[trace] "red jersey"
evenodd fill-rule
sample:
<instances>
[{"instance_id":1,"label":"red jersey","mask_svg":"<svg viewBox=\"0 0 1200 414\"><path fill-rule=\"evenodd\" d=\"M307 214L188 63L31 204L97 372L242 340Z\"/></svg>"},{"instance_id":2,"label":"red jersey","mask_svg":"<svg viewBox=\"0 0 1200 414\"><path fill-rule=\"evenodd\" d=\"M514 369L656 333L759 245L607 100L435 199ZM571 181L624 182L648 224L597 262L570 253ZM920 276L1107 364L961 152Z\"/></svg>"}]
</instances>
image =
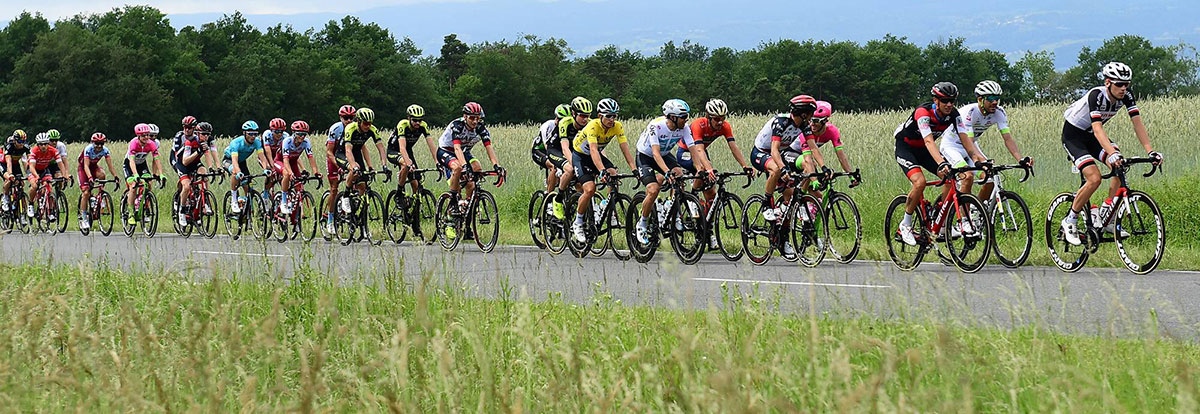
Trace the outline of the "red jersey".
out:
<instances>
[{"instance_id":1,"label":"red jersey","mask_svg":"<svg viewBox=\"0 0 1200 414\"><path fill-rule=\"evenodd\" d=\"M51 164L61 161L61 157L58 151L55 147L47 145L38 145L31 149L30 154L30 159L34 164L36 169L40 170L46 168Z\"/></svg>"},{"instance_id":2,"label":"red jersey","mask_svg":"<svg viewBox=\"0 0 1200 414\"><path fill-rule=\"evenodd\" d=\"M710 123L708 117L700 117L692 122L690 126L693 138L696 143L703 143L706 147L714 142L716 138L724 136L727 141L734 141L731 124L727 121L722 122L720 126L715 128ZM679 147L686 150L686 147L681 140Z\"/></svg>"}]
</instances>

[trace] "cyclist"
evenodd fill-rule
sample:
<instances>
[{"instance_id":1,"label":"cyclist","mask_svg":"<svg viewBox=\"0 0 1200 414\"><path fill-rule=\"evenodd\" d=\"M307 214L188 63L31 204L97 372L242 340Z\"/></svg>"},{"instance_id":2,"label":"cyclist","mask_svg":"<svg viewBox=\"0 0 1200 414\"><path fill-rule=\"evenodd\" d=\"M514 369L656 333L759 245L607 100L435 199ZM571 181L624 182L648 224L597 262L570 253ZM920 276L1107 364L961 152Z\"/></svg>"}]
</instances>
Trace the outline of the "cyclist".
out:
<instances>
[{"instance_id":1,"label":"cyclist","mask_svg":"<svg viewBox=\"0 0 1200 414\"><path fill-rule=\"evenodd\" d=\"M129 207L133 205L135 194L134 189L137 178L142 175L150 173L152 167L156 177L160 177L162 173L162 167L158 159L157 127L152 128L152 124L139 123L134 127L135 138L130 141L123 165L128 190L126 202ZM126 218L128 224L132 225L136 224L136 218L131 215ZM151 158L150 166L147 165L147 158Z\"/></svg>"},{"instance_id":2,"label":"cyclist","mask_svg":"<svg viewBox=\"0 0 1200 414\"><path fill-rule=\"evenodd\" d=\"M924 104L915 109L908 119L897 127L894 134L896 139L895 150L896 161L911 183L903 219L899 225L898 231L904 244L915 246L916 242L912 227L912 216L923 197L926 181L922 168L944 178L951 166L937 149L935 140L949 133L958 136L959 140L970 144L967 148L971 157L979 161L983 161L977 149L966 135L967 128L955 105L958 94L958 88L950 82L937 82L931 89L932 101ZM973 230L969 222L965 221L960 224L961 232L969 234ZM942 196L938 199L944 199L950 189L948 185L944 185Z\"/></svg>"},{"instance_id":3,"label":"cyclist","mask_svg":"<svg viewBox=\"0 0 1200 414\"><path fill-rule=\"evenodd\" d=\"M840 164L845 172L851 172L852 168L847 156L844 152L844 145L841 139L840 130L829 119L832 113L832 105L825 101L817 101L813 116L810 120L810 128L812 135L806 139L794 141L789 148L802 155L802 165L798 166L800 170L810 173L815 171L815 166L824 164L819 148L828 143L832 143ZM820 194L810 189L813 195L819 198ZM858 181L852 181L851 186L858 186Z\"/></svg>"},{"instance_id":4,"label":"cyclist","mask_svg":"<svg viewBox=\"0 0 1200 414\"><path fill-rule=\"evenodd\" d=\"M206 122L193 125L190 129L192 133L184 135L181 149L177 156L174 168L179 173L179 198L181 205L178 212L179 226L187 226L186 217L191 212L186 210L186 201L190 197L192 189L191 184L193 174L204 173L204 157L209 160L210 165L215 165L215 156L213 155L209 139L212 129L211 124ZM196 128L200 130L203 135L195 133Z\"/></svg>"},{"instance_id":5,"label":"cyclist","mask_svg":"<svg viewBox=\"0 0 1200 414\"><path fill-rule=\"evenodd\" d=\"M109 174L115 177L116 173L111 160L110 152L104 145L106 141L106 135L100 132L96 132L90 138L90 143L78 157L78 170L79 186L82 194L79 205L80 229L86 229L90 227L90 218L87 213L87 204L91 196L91 184L93 179L104 180L105 176L99 165L99 160L104 159L107 164Z\"/></svg>"},{"instance_id":6,"label":"cyclist","mask_svg":"<svg viewBox=\"0 0 1200 414\"><path fill-rule=\"evenodd\" d=\"M365 169L370 171L373 167L370 158L364 150L365 145L368 140L374 140L381 163L386 157L386 151L380 138L380 134L377 128L373 126L375 115L372 109L363 107L357 110L355 116L355 122L350 124L345 127L342 147L347 161L349 182L353 183L357 177ZM366 193L366 183L359 183L356 187L361 195ZM342 206L343 210L349 211L349 201L347 198Z\"/></svg>"},{"instance_id":7,"label":"cyclist","mask_svg":"<svg viewBox=\"0 0 1200 414\"><path fill-rule=\"evenodd\" d=\"M288 135L279 147L280 159L275 161L275 169L282 172L282 198L281 213L286 214L291 214L292 210L291 206L288 202L288 194L291 188L291 180L300 175L307 174L310 169L314 174L317 170L312 151L311 143L306 139L310 129L309 124L302 120L296 120L291 125L292 134ZM297 159L302 155L307 156L309 170L304 170Z\"/></svg>"},{"instance_id":8,"label":"cyclist","mask_svg":"<svg viewBox=\"0 0 1200 414\"><path fill-rule=\"evenodd\" d=\"M1006 111L999 105L1003 91L1000 85L995 81L985 80L976 85L975 92L978 101L959 108L960 113L967 128L965 132L977 149L982 159L989 159L979 147L977 139L993 125L997 125L1006 147L1015 160L1032 165L1033 160L1030 156L1023 158L1009 127ZM940 149L942 154L953 167L974 166L974 160L969 157L965 142L959 140L957 136L952 135L941 138ZM980 200L987 200L994 187L994 179L990 179L983 185L979 194ZM969 193L974 180L964 179L960 186L963 192Z\"/></svg>"},{"instance_id":9,"label":"cyclist","mask_svg":"<svg viewBox=\"0 0 1200 414\"><path fill-rule=\"evenodd\" d=\"M1084 176L1084 183L1077 192L1070 211L1060 224L1065 240L1072 245L1082 244L1077 227L1077 215L1090 204L1090 197L1100 187L1101 174L1096 164L1097 159L1102 160L1113 169L1123 164L1123 157L1117 145L1111 140L1103 126L1108 121L1124 106L1130 118L1136 137L1151 158L1156 158L1155 164L1161 164L1163 156L1151 146L1147 129L1141 118L1135 97L1129 89L1132 79L1132 69L1122 62L1110 62L1104 66L1100 74L1104 80L1104 85L1093 88L1068 108L1064 113L1065 120L1062 135L1062 143L1076 169ZM1118 190L1120 184L1118 177L1112 177L1107 204ZM1106 226L1105 231L1113 232L1113 226Z\"/></svg>"},{"instance_id":10,"label":"cyclist","mask_svg":"<svg viewBox=\"0 0 1200 414\"><path fill-rule=\"evenodd\" d=\"M638 154L636 165L640 182L646 186L646 197L641 207L640 215L636 227L636 235L640 243L649 243L650 230L647 223L647 218L653 210L663 179L663 175L667 175L669 182L682 175L684 171L669 150L680 143L684 143L694 160L698 161L698 166L706 166L710 165L706 156L695 145L691 131L687 126L690 108L686 102L681 99L669 99L662 106L663 116L654 119L640 135L637 145Z\"/></svg>"},{"instance_id":11,"label":"cyclist","mask_svg":"<svg viewBox=\"0 0 1200 414\"><path fill-rule=\"evenodd\" d=\"M258 130L259 126L254 120L248 120L242 124L242 135L232 140L225 150L222 162L224 168L232 174L231 187L233 196L231 200L231 212L240 213L242 209L242 204L247 200L238 193L242 179L249 171L247 164L247 160L252 157L256 157L261 168L269 174L272 170L270 162L265 156L262 140L257 139L259 134Z\"/></svg>"},{"instance_id":12,"label":"cyclist","mask_svg":"<svg viewBox=\"0 0 1200 414\"><path fill-rule=\"evenodd\" d=\"M396 127L396 132L388 142L387 147L387 158L388 162L399 167L398 180L398 187L403 187L411 170L419 168L415 161L413 151L418 140L424 138L431 153L431 157L436 157L436 147L429 132L427 124L424 120L425 112L424 107L414 104L406 108L407 117L399 122ZM413 180L411 184L414 195L418 191L417 182Z\"/></svg>"},{"instance_id":13,"label":"cyclist","mask_svg":"<svg viewBox=\"0 0 1200 414\"><path fill-rule=\"evenodd\" d=\"M558 127L559 146L563 147L563 153L565 157L564 172L558 183L558 190L554 195L553 201L550 206L552 215L559 220L565 219L565 210L563 204L566 194L566 189L572 182L576 174L572 157L569 147L579 131L583 129L589 121L593 106L591 101L583 97L574 97L570 103L571 117L560 120ZM554 146L552 143L547 145Z\"/></svg>"},{"instance_id":14,"label":"cyclist","mask_svg":"<svg viewBox=\"0 0 1200 414\"><path fill-rule=\"evenodd\" d=\"M63 161L64 168L60 175L65 176L68 174L70 165L67 156L67 145L61 141L61 133L56 129L49 129L47 133L50 140L50 145L55 147Z\"/></svg>"},{"instance_id":15,"label":"cyclist","mask_svg":"<svg viewBox=\"0 0 1200 414\"><path fill-rule=\"evenodd\" d=\"M538 133L533 139L531 153L531 157L536 166L546 171L546 192L550 194L558 185L559 171L564 170L566 160L561 142L558 137L558 125L562 120L571 116L570 106L566 104L560 104L555 109L555 118L545 121L541 126Z\"/></svg>"},{"instance_id":16,"label":"cyclist","mask_svg":"<svg viewBox=\"0 0 1200 414\"><path fill-rule=\"evenodd\" d=\"M27 135L24 130L16 129L7 141L0 155L0 171L5 179L3 185L3 193L0 195L3 207L6 211L9 207L9 192L16 177L23 177L23 171L20 160L28 154L29 148L26 144Z\"/></svg>"},{"instance_id":17,"label":"cyclist","mask_svg":"<svg viewBox=\"0 0 1200 414\"><path fill-rule=\"evenodd\" d=\"M504 176L504 170L500 165L494 150L491 146L490 134L483 121L484 113L481 105L475 102L468 102L462 107L463 116L451 122L446 128L439 140L439 149L437 153L438 162L445 170L447 175L450 179L449 185L451 191L458 200L460 211L464 211L469 200L473 195L474 183L470 182L466 187L467 193L467 198L459 197L462 174L468 167L477 172L482 170L479 160L471 154L471 149L477 144L482 143L494 169Z\"/></svg>"},{"instance_id":18,"label":"cyclist","mask_svg":"<svg viewBox=\"0 0 1200 414\"><path fill-rule=\"evenodd\" d=\"M171 166L176 169L177 174L183 175L177 170L177 162L179 153L183 148L185 139L190 138L195 138L195 131L198 121L194 116L188 115L181 119L181 130L176 133L173 139L168 161Z\"/></svg>"},{"instance_id":19,"label":"cyclist","mask_svg":"<svg viewBox=\"0 0 1200 414\"><path fill-rule=\"evenodd\" d=\"M326 211L326 233L334 233L333 211L339 188L342 170L345 164L345 158L344 147L341 143L343 139L346 126L353 122L357 108L350 105L342 105L338 112L340 120L330 126L325 147L327 166L327 178L329 182L331 197L327 200Z\"/></svg>"},{"instance_id":20,"label":"cyclist","mask_svg":"<svg viewBox=\"0 0 1200 414\"><path fill-rule=\"evenodd\" d=\"M805 140L812 135L810 120L816 108L816 100L808 95L797 95L789 100L789 113L776 115L766 122L755 139L754 148L751 152L751 164L757 170L768 174L765 191L768 206L763 212L764 219L773 221L782 216L792 194L792 188L785 189L781 203L775 203L774 192L783 174L785 161L782 152L797 140ZM790 244L785 242L784 254L793 255Z\"/></svg>"},{"instance_id":21,"label":"cyclist","mask_svg":"<svg viewBox=\"0 0 1200 414\"><path fill-rule=\"evenodd\" d=\"M692 121L690 126L692 134L698 148L706 154L706 158L709 158L708 149L719 137L724 137L735 159L746 173L753 172L753 168L746 161L742 153L735 143L732 126L726 119L728 112L728 105L720 99L710 99L705 106L705 116ZM688 172L695 173L697 169L688 149L681 142L676 151L676 157L681 167ZM706 202L711 202L716 196L716 188L709 188L704 193ZM693 189L703 184L699 179L693 183ZM714 166L708 165L707 169L712 170Z\"/></svg>"},{"instance_id":22,"label":"cyclist","mask_svg":"<svg viewBox=\"0 0 1200 414\"><path fill-rule=\"evenodd\" d=\"M591 120L573 139L571 147L572 152L571 156L578 181L582 184L582 192L578 204L572 231L576 241L583 242L587 239L583 226L585 212L590 211L591 200L596 191L596 176L600 175L604 181L617 172L613 164L603 153L604 148L611 142L615 140L619 145L631 171L636 170L634 159L630 152L622 123L616 119L620 110L617 101L611 98L604 98L598 102L596 108L601 118Z\"/></svg>"},{"instance_id":23,"label":"cyclist","mask_svg":"<svg viewBox=\"0 0 1200 414\"><path fill-rule=\"evenodd\" d=\"M52 145L48 133L39 133L36 137L36 146L30 150L27 163L30 170L28 181L34 183L40 178L44 180L63 177L66 168L61 156L56 147ZM37 185L31 185L28 195L30 200L36 200ZM34 203L31 202L27 207L26 215L30 218L34 217Z\"/></svg>"},{"instance_id":24,"label":"cyclist","mask_svg":"<svg viewBox=\"0 0 1200 414\"><path fill-rule=\"evenodd\" d=\"M269 165L274 167L276 162L281 161L279 148L282 143L289 135L286 131L288 127L287 122L281 118L274 118L268 123L269 129L262 133L261 140L267 160L273 163ZM264 194L269 194L280 177L281 171L274 168L274 175L266 179L264 185Z\"/></svg>"}]
</instances>

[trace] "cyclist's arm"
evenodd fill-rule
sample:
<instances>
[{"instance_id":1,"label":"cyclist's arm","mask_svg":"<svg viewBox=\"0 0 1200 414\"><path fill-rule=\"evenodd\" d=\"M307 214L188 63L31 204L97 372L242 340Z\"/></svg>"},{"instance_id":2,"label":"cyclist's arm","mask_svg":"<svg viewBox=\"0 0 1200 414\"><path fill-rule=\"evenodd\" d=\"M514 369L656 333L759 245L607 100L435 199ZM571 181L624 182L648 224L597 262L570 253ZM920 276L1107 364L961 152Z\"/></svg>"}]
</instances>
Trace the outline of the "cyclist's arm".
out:
<instances>
[{"instance_id":1,"label":"cyclist's arm","mask_svg":"<svg viewBox=\"0 0 1200 414\"><path fill-rule=\"evenodd\" d=\"M432 160L437 160L437 149L432 135L426 134L425 139L429 148Z\"/></svg>"},{"instance_id":2,"label":"cyclist's arm","mask_svg":"<svg viewBox=\"0 0 1200 414\"><path fill-rule=\"evenodd\" d=\"M94 177L91 171L91 166L95 161L85 155L83 158L81 166L85 173L85 174L89 181L95 178Z\"/></svg>"},{"instance_id":3,"label":"cyclist's arm","mask_svg":"<svg viewBox=\"0 0 1200 414\"><path fill-rule=\"evenodd\" d=\"M965 133L959 132L958 134L961 142L971 158L978 162L981 161L986 161L979 149L974 139Z\"/></svg>"},{"instance_id":4,"label":"cyclist's arm","mask_svg":"<svg viewBox=\"0 0 1200 414\"><path fill-rule=\"evenodd\" d=\"M336 146L339 144L335 141L333 142L326 141L325 146L326 160L335 160Z\"/></svg>"},{"instance_id":5,"label":"cyclist's arm","mask_svg":"<svg viewBox=\"0 0 1200 414\"><path fill-rule=\"evenodd\" d=\"M347 165L353 168L359 167L356 159L354 153L352 146L349 142L343 144L347 160Z\"/></svg>"},{"instance_id":6,"label":"cyclist's arm","mask_svg":"<svg viewBox=\"0 0 1200 414\"><path fill-rule=\"evenodd\" d=\"M153 164L152 164L158 176L162 176L163 172L162 165L156 156L153 156Z\"/></svg>"},{"instance_id":7,"label":"cyclist's arm","mask_svg":"<svg viewBox=\"0 0 1200 414\"><path fill-rule=\"evenodd\" d=\"M1016 160L1020 160L1023 158L1021 154L1017 144L1011 133L1002 133L1003 140L1007 149L1010 153Z\"/></svg>"},{"instance_id":8,"label":"cyclist's arm","mask_svg":"<svg viewBox=\"0 0 1200 414\"><path fill-rule=\"evenodd\" d=\"M1150 142L1148 131L1140 116L1135 116L1131 118L1131 122L1134 128L1135 134L1147 153L1152 152L1153 148Z\"/></svg>"},{"instance_id":9,"label":"cyclist's arm","mask_svg":"<svg viewBox=\"0 0 1200 414\"><path fill-rule=\"evenodd\" d=\"M807 146L815 159L818 167L825 167L826 165L824 158L820 151L818 146L817 146L815 138L810 135L802 138L805 140Z\"/></svg>"},{"instance_id":10,"label":"cyclist's arm","mask_svg":"<svg viewBox=\"0 0 1200 414\"><path fill-rule=\"evenodd\" d=\"M401 157L402 165L412 165L412 159L410 155L407 150L407 137L398 134L397 140Z\"/></svg>"},{"instance_id":11,"label":"cyclist's arm","mask_svg":"<svg viewBox=\"0 0 1200 414\"><path fill-rule=\"evenodd\" d=\"M852 168L847 156L842 148L838 147L835 150L837 156L840 164L845 172L851 172Z\"/></svg>"},{"instance_id":12,"label":"cyclist's arm","mask_svg":"<svg viewBox=\"0 0 1200 414\"><path fill-rule=\"evenodd\" d=\"M594 164L597 171L605 171L606 169L602 161L602 158L600 152L595 144L589 143L588 149L591 162Z\"/></svg>"},{"instance_id":13,"label":"cyclist's arm","mask_svg":"<svg viewBox=\"0 0 1200 414\"><path fill-rule=\"evenodd\" d=\"M115 169L110 157L105 157L105 159L110 175L110 177L114 179L118 177L117 172L116 174Z\"/></svg>"},{"instance_id":14,"label":"cyclist's arm","mask_svg":"<svg viewBox=\"0 0 1200 414\"><path fill-rule=\"evenodd\" d=\"M376 146L380 161L380 166L386 167L387 163L386 159L387 155L384 143L380 138L379 132L376 132L374 140ZM370 157L365 155L365 152L363 157L367 158L366 163L367 161L368 168L371 168L371 163L369 159ZM374 129L374 126L371 128Z\"/></svg>"},{"instance_id":15,"label":"cyclist's arm","mask_svg":"<svg viewBox=\"0 0 1200 414\"><path fill-rule=\"evenodd\" d=\"M464 169L468 168L468 161L462 148L461 143L456 140L453 144L454 151L455 155L458 160L460 164L460 168Z\"/></svg>"},{"instance_id":16,"label":"cyclist's arm","mask_svg":"<svg viewBox=\"0 0 1200 414\"><path fill-rule=\"evenodd\" d=\"M924 135L923 139L925 147L932 157L939 165L946 162L940 151L932 134Z\"/></svg>"},{"instance_id":17,"label":"cyclist's arm","mask_svg":"<svg viewBox=\"0 0 1200 414\"><path fill-rule=\"evenodd\" d=\"M780 168L786 167L785 166L781 152L781 141L773 138L771 144L771 157L772 161L778 164Z\"/></svg>"},{"instance_id":18,"label":"cyclist's arm","mask_svg":"<svg viewBox=\"0 0 1200 414\"><path fill-rule=\"evenodd\" d=\"M210 145L210 150L205 152L204 156L208 162L208 164L206 165L212 166L216 166L217 162L215 153L216 152L211 149L212 148Z\"/></svg>"},{"instance_id":19,"label":"cyclist's arm","mask_svg":"<svg viewBox=\"0 0 1200 414\"><path fill-rule=\"evenodd\" d=\"M628 164L631 172L636 171L636 167L634 159L629 145L627 141L623 141L618 143Z\"/></svg>"},{"instance_id":20,"label":"cyclist's arm","mask_svg":"<svg viewBox=\"0 0 1200 414\"><path fill-rule=\"evenodd\" d=\"M748 168L750 165L746 162L744 157L738 146L737 146L733 137L727 137L726 139L732 153L735 159L739 164L743 168Z\"/></svg>"},{"instance_id":21,"label":"cyclist's arm","mask_svg":"<svg viewBox=\"0 0 1200 414\"><path fill-rule=\"evenodd\" d=\"M482 144L484 147L487 154L493 165L499 165L499 161L495 151L490 141L484 141Z\"/></svg>"},{"instance_id":22,"label":"cyclist's arm","mask_svg":"<svg viewBox=\"0 0 1200 414\"><path fill-rule=\"evenodd\" d=\"M696 170L700 171L713 171L714 168L705 151L701 150L699 145L692 145L687 148L692 155L692 159L703 167Z\"/></svg>"},{"instance_id":23,"label":"cyclist's arm","mask_svg":"<svg viewBox=\"0 0 1200 414\"><path fill-rule=\"evenodd\" d=\"M312 174L316 174L318 171L314 156L311 149L306 152L307 156L307 160Z\"/></svg>"},{"instance_id":24,"label":"cyclist's arm","mask_svg":"<svg viewBox=\"0 0 1200 414\"><path fill-rule=\"evenodd\" d=\"M1093 121L1092 126L1094 135L1104 150L1104 154L1113 154L1116 152L1112 144L1112 143L1103 127L1103 124L1099 121ZM1141 140L1143 136L1139 134L1138 138ZM1107 160L1099 160L1103 162L1107 164ZM1148 137L1145 142L1148 142Z\"/></svg>"},{"instance_id":25,"label":"cyclist's arm","mask_svg":"<svg viewBox=\"0 0 1200 414\"><path fill-rule=\"evenodd\" d=\"M240 170L240 161L239 163L240 153L237 151L232 151L230 155L232 168L235 175L241 174L245 176L246 172Z\"/></svg>"},{"instance_id":26,"label":"cyclist's arm","mask_svg":"<svg viewBox=\"0 0 1200 414\"><path fill-rule=\"evenodd\" d=\"M259 149L255 151L257 155L260 165L264 171L268 171L272 170L271 166L271 162L266 156L264 149Z\"/></svg>"},{"instance_id":27,"label":"cyclist's arm","mask_svg":"<svg viewBox=\"0 0 1200 414\"><path fill-rule=\"evenodd\" d=\"M660 149L661 148L659 144L652 144L651 147L654 158L656 163L659 167L661 171L670 172L671 170L667 165L664 160L661 154Z\"/></svg>"}]
</instances>

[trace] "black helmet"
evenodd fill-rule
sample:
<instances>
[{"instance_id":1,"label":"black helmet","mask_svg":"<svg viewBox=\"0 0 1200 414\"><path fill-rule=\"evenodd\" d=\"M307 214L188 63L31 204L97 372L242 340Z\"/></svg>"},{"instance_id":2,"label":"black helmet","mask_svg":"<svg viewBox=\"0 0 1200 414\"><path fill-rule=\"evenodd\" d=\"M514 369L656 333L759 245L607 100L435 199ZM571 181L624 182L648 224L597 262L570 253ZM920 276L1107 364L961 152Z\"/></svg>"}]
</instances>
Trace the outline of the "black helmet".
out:
<instances>
[{"instance_id":1,"label":"black helmet","mask_svg":"<svg viewBox=\"0 0 1200 414\"><path fill-rule=\"evenodd\" d=\"M197 129L202 132L210 132L210 134L213 130L213 126L208 122L201 122L197 124Z\"/></svg>"},{"instance_id":2,"label":"black helmet","mask_svg":"<svg viewBox=\"0 0 1200 414\"><path fill-rule=\"evenodd\" d=\"M936 98L940 99L953 100L957 98L959 94L958 89L952 82L937 82L931 89L931 95Z\"/></svg>"}]
</instances>

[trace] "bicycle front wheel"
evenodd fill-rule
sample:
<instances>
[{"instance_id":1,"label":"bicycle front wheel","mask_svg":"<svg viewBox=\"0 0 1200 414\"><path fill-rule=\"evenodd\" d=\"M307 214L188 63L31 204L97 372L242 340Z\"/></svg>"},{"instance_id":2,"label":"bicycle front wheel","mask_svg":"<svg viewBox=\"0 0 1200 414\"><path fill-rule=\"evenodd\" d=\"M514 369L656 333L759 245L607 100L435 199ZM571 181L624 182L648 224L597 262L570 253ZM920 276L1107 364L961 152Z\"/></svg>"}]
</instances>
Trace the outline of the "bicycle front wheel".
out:
<instances>
[{"instance_id":1,"label":"bicycle front wheel","mask_svg":"<svg viewBox=\"0 0 1200 414\"><path fill-rule=\"evenodd\" d=\"M203 191L203 199L200 207L201 211L197 215L199 219L197 224L201 235L207 238L214 238L218 230L218 221L216 218L217 207L215 203L215 195L209 190Z\"/></svg>"},{"instance_id":2,"label":"bicycle front wheel","mask_svg":"<svg viewBox=\"0 0 1200 414\"><path fill-rule=\"evenodd\" d=\"M825 240L822 234L824 213L822 212L819 200L808 194L799 197L793 205L791 215L790 238L795 249L797 258L805 267L814 267L820 264L826 255Z\"/></svg>"},{"instance_id":3,"label":"bicycle front wheel","mask_svg":"<svg viewBox=\"0 0 1200 414\"><path fill-rule=\"evenodd\" d=\"M845 193L835 193L829 200L825 212L824 226L826 245L828 251L837 262L845 264L850 263L856 258L861 247L862 235L862 226L860 213L855 202Z\"/></svg>"},{"instance_id":4,"label":"bicycle front wheel","mask_svg":"<svg viewBox=\"0 0 1200 414\"><path fill-rule=\"evenodd\" d=\"M547 247L541 237L540 222L542 215L539 211L543 204L543 200L545 196L545 191L539 189L532 194L528 203L527 212L527 220L532 241L538 247L544 249Z\"/></svg>"},{"instance_id":5,"label":"bicycle front wheel","mask_svg":"<svg viewBox=\"0 0 1200 414\"><path fill-rule=\"evenodd\" d=\"M406 200L407 196L398 190L391 190L384 199L384 212L383 225L390 240L397 244L401 243L407 236L408 228L406 221Z\"/></svg>"},{"instance_id":6,"label":"bicycle front wheel","mask_svg":"<svg viewBox=\"0 0 1200 414\"><path fill-rule=\"evenodd\" d=\"M272 234L271 217L271 213L273 209L269 200L265 200L260 193L255 190L249 190L247 196L247 201L242 214L248 216L250 225L257 240L265 240L270 238Z\"/></svg>"},{"instance_id":7,"label":"bicycle front wheel","mask_svg":"<svg viewBox=\"0 0 1200 414\"><path fill-rule=\"evenodd\" d=\"M296 222L294 224L295 228L295 232L305 243L310 242L315 238L318 226L321 224L319 211L312 194L307 191L300 192L300 200L294 209L298 210L294 213Z\"/></svg>"},{"instance_id":8,"label":"bicycle front wheel","mask_svg":"<svg viewBox=\"0 0 1200 414\"><path fill-rule=\"evenodd\" d=\"M222 203L222 215L225 225L227 234L234 240L238 239L242 231L243 220L241 218L241 214L233 212L233 204L235 201L232 192L226 190Z\"/></svg>"},{"instance_id":9,"label":"bicycle front wheel","mask_svg":"<svg viewBox=\"0 0 1200 414\"><path fill-rule=\"evenodd\" d=\"M274 206L268 214L274 236L277 242L282 243L288 240L291 228L291 217L282 213L281 208L283 202L282 198L283 192L276 192L272 200L272 206Z\"/></svg>"},{"instance_id":10,"label":"bicycle front wheel","mask_svg":"<svg viewBox=\"0 0 1200 414\"><path fill-rule=\"evenodd\" d=\"M148 237L152 237L156 234L158 225L159 214L157 201L152 192L146 190L143 195L142 204L140 207L143 211L142 229L144 234Z\"/></svg>"},{"instance_id":11,"label":"bicycle front wheel","mask_svg":"<svg viewBox=\"0 0 1200 414\"><path fill-rule=\"evenodd\" d=\"M434 244L437 233L437 205L433 194L429 189L422 188L420 192L420 197L414 200L414 205L410 207L414 210L411 214L414 221L412 225L418 239L422 241L426 244Z\"/></svg>"},{"instance_id":12,"label":"bicycle front wheel","mask_svg":"<svg viewBox=\"0 0 1200 414\"><path fill-rule=\"evenodd\" d=\"M706 249L708 241L708 232L706 231L703 214L703 209L697 196L691 193L681 192L676 201L672 206L671 219L674 230L671 234L670 239L672 246L678 258L685 264L691 265L698 262Z\"/></svg>"},{"instance_id":13,"label":"bicycle front wheel","mask_svg":"<svg viewBox=\"0 0 1200 414\"><path fill-rule=\"evenodd\" d=\"M476 199L475 207L471 219L474 237L477 244L481 250L485 253L491 252L495 247L497 243L500 229L500 218L497 205L491 193L477 188L476 191Z\"/></svg>"},{"instance_id":14,"label":"bicycle front wheel","mask_svg":"<svg viewBox=\"0 0 1200 414\"><path fill-rule=\"evenodd\" d=\"M451 251L455 249L461 240L462 236L461 220L456 217L454 210L458 208L453 196L448 193L443 193L438 200L436 217L437 227L437 234L439 242L442 248L447 251Z\"/></svg>"},{"instance_id":15,"label":"bicycle front wheel","mask_svg":"<svg viewBox=\"0 0 1200 414\"><path fill-rule=\"evenodd\" d=\"M950 257L956 266L962 271L968 273L975 273L984 266L992 249L992 232L991 221L988 213L979 199L972 194L958 194L958 209L947 215L954 218L943 223L942 235Z\"/></svg>"},{"instance_id":16,"label":"bicycle front wheel","mask_svg":"<svg viewBox=\"0 0 1200 414\"><path fill-rule=\"evenodd\" d=\"M741 227L741 236L743 249L748 259L755 265L762 265L769 261L775 246L773 240L774 225L764 217L765 210L769 207L765 196L761 194L754 194L747 199L742 212Z\"/></svg>"},{"instance_id":17,"label":"bicycle front wheel","mask_svg":"<svg viewBox=\"0 0 1200 414\"><path fill-rule=\"evenodd\" d=\"M1128 195L1117 210L1114 237L1120 256L1128 268L1135 274L1147 274L1155 269L1163 257L1165 246L1165 224L1159 205L1147 194L1140 191L1129 191Z\"/></svg>"},{"instance_id":18,"label":"bicycle front wheel","mask_svg":"<svg viewBox=\"0 0 1200 414\"><path fill-rule=\"evenodd\" d=\"M1029 257L1032 247L1032 219L1026 202L1017 194L1010 191L1001 191L999 195L999 201L990 211L994 235L993 240L994 252L998 261L1004 266L1012 268L1021 267Z\"/></svg>"},{"instance_id":19,"label":"bicycle front wheel","mask_svg":"<svg viewBox=\"0 0 1200 414\"><path fill-rule=\"evenodd\" d=\"M114 222L114 207L112 198L110 193L104 191L99 194L98 210L92 218L95 218L93 226L99 226L102 235L109 236L113 230Z\"/></svg>"},{"instance_id":20,"label":"bicycle front wheel","mask_svg":"<svg viewBox=\"0 0 1200 414\"><path fill-rule=\"evenodd\" d=\"M57 233L64 233L68 227L69 219L69 206L70 204L65 194L60 190L55 189L55 199L57 207L55 216L57 228Z\"/></svg>"},{"instance_id":21,"label":"bicycle front wheel","mask_svg":"<svg viewBox=\"0 0 1200 414\"><path fill-rule=\"evenodd\" d=\"M602 226L608 234L606 237L610 240L610 246L615 257L623 261L628 260L631 256L628 240L626 237L626 230L633 224L627 221L626 213L631 203L629 196L622 194L615 194L610 200L608 205L605 209L603 216L604 225Z\"/></svg>"},{"instance_id":22,"label":"bicycle front wheel","mask_svg":"<svg viewBox=\"0 0 1200 414\"><path fill-rule=\"evenodd\" d=\"M743 256L744 250L741 240L741 226L744 207L743 203L737 195L730 193L724 193L717 201L710 226L711 237L715 239L716 245L723 257L730 261L737 261Z\"/></svg>"}]
</instances>

